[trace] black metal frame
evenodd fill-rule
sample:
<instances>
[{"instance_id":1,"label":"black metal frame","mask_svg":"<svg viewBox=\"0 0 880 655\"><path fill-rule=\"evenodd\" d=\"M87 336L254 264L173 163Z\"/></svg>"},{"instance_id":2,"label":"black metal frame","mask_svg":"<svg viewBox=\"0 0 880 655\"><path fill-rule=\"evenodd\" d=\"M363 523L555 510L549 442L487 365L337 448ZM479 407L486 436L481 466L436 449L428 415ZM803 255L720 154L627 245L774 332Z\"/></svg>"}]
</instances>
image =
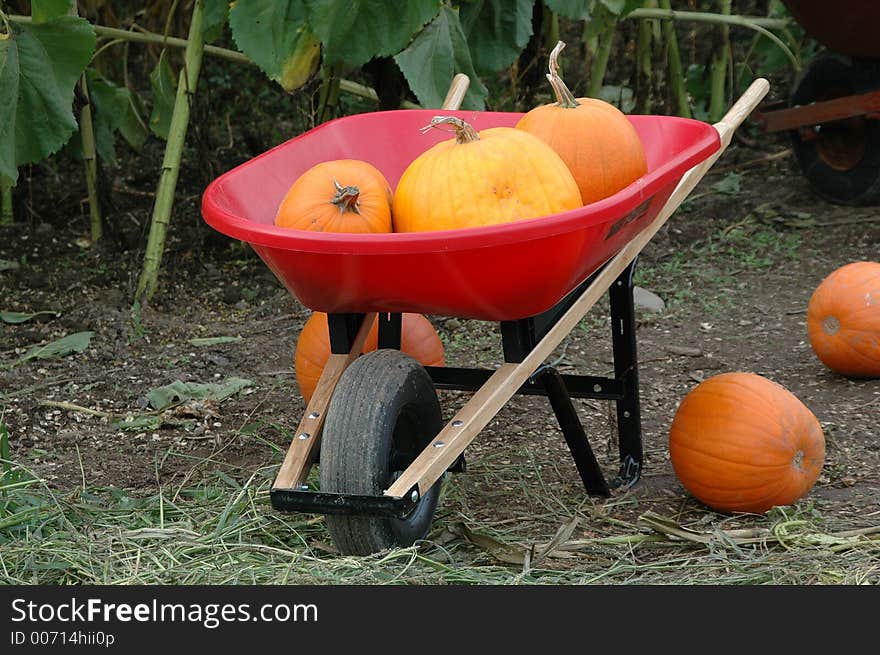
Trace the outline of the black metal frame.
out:
<instances>
[{"instance_id":1,"label":"black metal frame","mask_svg":"<svg viewBox=\"0 0 880 655\"><path fill-rule=\"evenodd\" d=\"M595 496L609 496L613 487L630 487L639 480L643 459L638 382L635 312L633 301L634 259L609 288L614 377L562 374L551 366L542 366L517 390L518 394L547 396L587 492ZM418 500L418 491L416 487L403 498L363 496L311 491L304 489L271 489L272 506L277 510L339 514L359 514L403 518L413 510ZM572 402L572 398L587 398L616 401L620 467L611 485L607 483ZM534 317L500 322L505 363L520 363L576 301L595 278L600 269L548 311ZM425 367L437 389L476 391L494 372L484 369L447 367ZM348 353L364 314L331 314L328 319L332 353ZM387 313L378 315L378 340L380 348L400 348L401 313ZM449 470L456 471L464 470L464 460L462 455Z\"/></svg>"}]
</instances>

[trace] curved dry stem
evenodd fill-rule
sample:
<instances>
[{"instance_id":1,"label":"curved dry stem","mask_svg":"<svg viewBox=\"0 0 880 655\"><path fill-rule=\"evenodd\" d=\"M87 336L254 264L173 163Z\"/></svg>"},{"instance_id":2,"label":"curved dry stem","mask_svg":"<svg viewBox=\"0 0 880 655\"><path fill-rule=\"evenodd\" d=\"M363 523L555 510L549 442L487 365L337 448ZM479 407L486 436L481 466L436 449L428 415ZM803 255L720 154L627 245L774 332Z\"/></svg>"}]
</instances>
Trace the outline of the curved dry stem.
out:
<instances>
[{"instance_id":1,"label":"curved dry stem","mask_svg":"<svg viewBox=\"0 0 880 655\"><path fill-rule=\"evenodd\" d=\"M579 104L558 73L559 70L558 59L560 53L565 46L564 42L560 40L553 49L549 57L549 72L546 76L554 91L559 106L565 108L574 108L579 106Z\"/></svg>"},{"instance_id":2,"label":"curved dry stem","mask_svg":"<svg viewBox=\"0 0 880 655\"><path fill-rule=\"evenodd\" d=\"M479 134L470 124L456 117L450 116L434 116L430 124L420 129L424 133L431 128L442 129L441 125L451 125L456 136L456 143L463 144L479 140Z\"/></svg>"}]
</instances>

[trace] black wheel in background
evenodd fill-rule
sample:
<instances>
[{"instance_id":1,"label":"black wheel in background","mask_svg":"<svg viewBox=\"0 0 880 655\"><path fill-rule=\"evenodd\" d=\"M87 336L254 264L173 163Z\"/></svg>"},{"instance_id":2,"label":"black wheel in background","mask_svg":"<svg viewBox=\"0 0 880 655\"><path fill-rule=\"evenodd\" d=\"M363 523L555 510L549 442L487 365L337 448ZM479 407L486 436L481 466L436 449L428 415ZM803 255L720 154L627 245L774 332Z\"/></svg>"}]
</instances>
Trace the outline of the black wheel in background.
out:
<instances>
[{"instance_id":1,"label":"black wheel in background","mask_svg":"<svg viewBox=\"0 0 880 655\"><path fill-rule=\"evenodd\" d=\"M804 176L819 195L832 203L848 205L870 205L880 203L880 121L861 116L791 131L793 149ZM791 106L806 105L811 103L880 89L880 67L874 62L852 59L833 52L825 52L813 60L796 84L791 97Z\"/></svg>"},{"instance_id":2,"label":"black wheel in background","mask_svg":"<svg viewBox=\"0 0 880 655\"><path fill-rule=\"evenodd\" d=\"M427 372L416 360L398 350L380 349L360 357L344 372L330 401L323 430L320 458L320 484L323 491L354 494L381 495L442 428L442 415L435 388ZM428 533L439 497L442 478L423 495L415 509L405 520L370 516L326 515L326 524L334 543L342 555L366 555L396 547L408 547Z\"/></svg>"}]
</instances>

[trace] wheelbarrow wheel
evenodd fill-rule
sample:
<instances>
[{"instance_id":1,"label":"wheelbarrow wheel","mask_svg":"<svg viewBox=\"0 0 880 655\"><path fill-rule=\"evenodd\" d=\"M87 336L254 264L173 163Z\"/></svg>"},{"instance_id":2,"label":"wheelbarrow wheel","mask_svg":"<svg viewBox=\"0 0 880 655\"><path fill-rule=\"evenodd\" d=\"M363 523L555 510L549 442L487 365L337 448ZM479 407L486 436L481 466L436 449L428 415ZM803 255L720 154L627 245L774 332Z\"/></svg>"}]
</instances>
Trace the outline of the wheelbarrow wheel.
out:
<instances>
[{"instance_id":1,"label":"wheelbarrow wheel","mask_svg":"<svg viewBox=\"0 0 880 655\"><path fill-rule=\"evenodd\" d=\"M320 484L323 491L352 494L381 495L442 428L442 415L435 388L427 372L416 360L397 350L382 349L360 356L342 375L327 410L320 451ZM356 515L326 515L326 525L336 547L342 554L365 555L396 547L407 547L427 535L439 497L442 478L423 495L410 515L403 519Z\"/></svg>"},{"instance_id":2,"label":"wheelbarrow wheel","mask_svg":"<svg viewBox=\"0 0 880 655\"><path fill-rule=\"evenodd\" d=\"M796 129L791 132L793 149L804 176L819 195L833 203L847 205L871 205L880 201L880 127L877 120L862 115L847 119ZM877 85L878 73L874 64L849 58L833 52L826 52L813 60L796 84L791 99L791 105L795 106L867 92Z\"/></svg>"}]
</instances>

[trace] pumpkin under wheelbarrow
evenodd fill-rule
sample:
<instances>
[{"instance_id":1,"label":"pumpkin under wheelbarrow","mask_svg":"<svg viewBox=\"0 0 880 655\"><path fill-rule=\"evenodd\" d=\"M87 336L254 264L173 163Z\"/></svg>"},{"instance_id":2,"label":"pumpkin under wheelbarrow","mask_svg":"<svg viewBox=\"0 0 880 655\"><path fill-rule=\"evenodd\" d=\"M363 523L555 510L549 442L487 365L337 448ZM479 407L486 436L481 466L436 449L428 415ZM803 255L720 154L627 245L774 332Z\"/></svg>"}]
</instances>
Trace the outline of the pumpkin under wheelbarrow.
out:
<instances>
[{"instance_id":1,"label":"pumpkin under wheelbarrow","mask_svg":"<svg viewBox=\"0 0 880 655\"><path fill-rule=\"evenodd\" d=\"M202 212L206 222L225 235L248 242L293 296L310 309L327 313L331 354L302 417L270 492L275 510L323 513L337 549L344 554L364 554L415 543L429 531L444 474L463 469L463 452L515 393L548 396L588 494L608 496L612 486L632 486L639 478L642 461L632 277L635 258L725 150L735 130L768 91L768 81L759 78L716 125L668 116L628 116L644 146L648 168L644 175L612 196L576 209L542 217L491 226L424 232L377 234L327 233L285 229L273 225L276 209L293 180L319 162L344 158L365 160L380 170L394 188L406 168L417 156L446 136L434 130L421 134L437 110L402 110L349 116L322 125L247 162L213 180L203 195ZM401 314L406 312L500 322L504 360L497 369L425 367L400 351ZM606 291L610 297L614 377L561 374L544 361ZM614 400L617 408L620 466L610 485L595 457L571 401L573 397ZM448 111L479 129L516 125L522 113ZM474 392L453 418L443 423L437 389ZM362 355L363 344L374 322L378 322L379 350ZM307 474L317 461L321 487L315 491L306 485Z\"/></svg>"}]
</instances>

